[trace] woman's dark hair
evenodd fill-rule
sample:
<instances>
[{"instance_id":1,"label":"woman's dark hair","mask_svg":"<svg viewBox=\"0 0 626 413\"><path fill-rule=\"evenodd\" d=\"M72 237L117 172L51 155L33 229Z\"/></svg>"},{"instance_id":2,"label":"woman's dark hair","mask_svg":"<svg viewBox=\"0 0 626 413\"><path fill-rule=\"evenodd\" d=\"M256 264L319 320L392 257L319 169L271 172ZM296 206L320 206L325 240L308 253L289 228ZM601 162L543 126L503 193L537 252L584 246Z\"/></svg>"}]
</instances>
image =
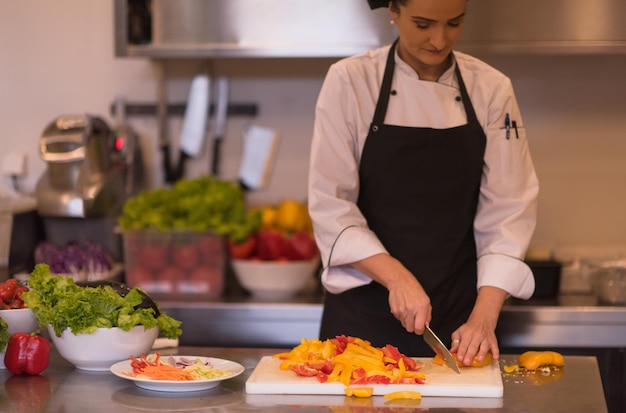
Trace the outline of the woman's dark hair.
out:
<instances>
[{"instance_id":1,"label":"woman's dark hair","mask_svg":"<svg viewBox=\"0 0 626 413\"><path fill-rule=\"evenodd\" d=\"M387 8L390 2L391 2L396 9L399 5L406 5L406 0L368 0L368 3L371 9L381 8L383 7Z\"/></svg>"},{"instance_id":2,"label":"woman's dark hair","mask_svg":"<svg viewBox=\"0 0 626 413\"><path fill-rule=\"evenodd\" d=\"M374 9L383 7L387 7L389 3L389 0L368 0L368 3L371 9Z\"/></svg>"}]
</instances>

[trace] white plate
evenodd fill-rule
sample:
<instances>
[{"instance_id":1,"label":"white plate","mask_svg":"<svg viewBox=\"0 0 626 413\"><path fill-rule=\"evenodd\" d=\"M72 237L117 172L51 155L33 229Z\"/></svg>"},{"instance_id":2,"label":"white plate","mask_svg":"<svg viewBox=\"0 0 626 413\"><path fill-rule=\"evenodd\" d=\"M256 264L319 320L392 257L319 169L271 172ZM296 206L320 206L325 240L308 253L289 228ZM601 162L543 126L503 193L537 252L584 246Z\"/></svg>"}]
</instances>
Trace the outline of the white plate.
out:
<instances>
[{"instance_id":1,"label":"white plate","mask_svg":"<svg viewBox=\"0 0 626 413\"><path fill-rule=\"evenodd\" d=\"M204 362L209 362L215 369L230 371L228 375L212 379L187 381L165 380L154 380L129 376L123 373L132 373L131 360L127 360L116 363L110 367L110 371L115 375L121 378L133 381L135 385L141 388L149 390L169 392L183 392L204 390L213 388L219 385L221 381L233 378L244 372L244 367L238 363L228 360L208 357L190 356L178 355L180 356L172 356L175 359L198 359ZM169 358L170 356L163 356L163 359Z\"/></svg>"}]
</instances>

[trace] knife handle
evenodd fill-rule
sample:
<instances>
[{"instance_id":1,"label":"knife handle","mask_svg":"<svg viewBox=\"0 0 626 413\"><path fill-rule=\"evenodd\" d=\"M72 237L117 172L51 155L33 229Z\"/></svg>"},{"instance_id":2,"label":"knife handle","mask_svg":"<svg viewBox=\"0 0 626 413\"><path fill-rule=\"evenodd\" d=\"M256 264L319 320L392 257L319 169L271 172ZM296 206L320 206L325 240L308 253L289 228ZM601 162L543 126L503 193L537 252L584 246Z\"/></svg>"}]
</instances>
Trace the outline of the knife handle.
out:
<instances>
[{"instance_id":1,"label":"knife handle","mask_svg":"<svg viewBox=\"0 0 626 413\"><path fill-rule=\"evenodd\" d=\"M211 170L212 176L213 174L216 178L219 174L219 161L221 145L221 137L216 137L213 142L213 152Z\"/></svg>"}]
</instances>

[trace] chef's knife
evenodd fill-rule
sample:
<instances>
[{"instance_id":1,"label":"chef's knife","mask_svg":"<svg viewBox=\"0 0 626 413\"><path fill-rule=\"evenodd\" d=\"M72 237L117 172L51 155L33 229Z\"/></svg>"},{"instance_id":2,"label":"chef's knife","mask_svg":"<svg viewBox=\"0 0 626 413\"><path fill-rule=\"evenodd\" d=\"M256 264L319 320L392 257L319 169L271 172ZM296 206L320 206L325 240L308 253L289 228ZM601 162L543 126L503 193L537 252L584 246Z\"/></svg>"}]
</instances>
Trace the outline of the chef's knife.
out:
<instances>
[{"instance_id":1,"label":"chef's knife","mask_svg":"<svg viewBox=\"0 0 626 413\"><path fill-rule=\"evenodd\" d=\"M426 326L423 335L425 341L445 362L448 366L455 371L460 374L461 373L459 368L454 357L446 347L430 328L431 327Z\"/></svg>"}]
</instances>

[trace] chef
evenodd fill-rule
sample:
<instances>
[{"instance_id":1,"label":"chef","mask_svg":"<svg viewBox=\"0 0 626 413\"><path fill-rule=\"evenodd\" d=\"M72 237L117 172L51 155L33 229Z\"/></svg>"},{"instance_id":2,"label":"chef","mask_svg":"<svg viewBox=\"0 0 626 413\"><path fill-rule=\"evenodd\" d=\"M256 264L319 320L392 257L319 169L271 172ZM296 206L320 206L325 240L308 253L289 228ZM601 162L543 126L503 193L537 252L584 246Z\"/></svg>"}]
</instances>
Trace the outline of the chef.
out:
<instances>
[{"instance_id":1,"label":"chef","mask_svg":"<svg viewBox=\"0 0 626 413\"><path fill-rule=\"evenodd\" d=\"M468 365L475 356L482 361L489 351L498 360L499 352L495 330L500 310L507 297L529 298L535 289L533 275L523 260L535 227L538 185L523 124L510 79L484 62L452 49L463 28L468 0L369 0L370 8L387 7L399 36L393 44L336 62L329 69L317 101L309 171L309 207L324 266L322 276L325 293L320 339L345 334L369 340L378 347L390 343L409 356L433 356L420 335L428 324L461 361Z\"/></svg>"}]
</instances>

